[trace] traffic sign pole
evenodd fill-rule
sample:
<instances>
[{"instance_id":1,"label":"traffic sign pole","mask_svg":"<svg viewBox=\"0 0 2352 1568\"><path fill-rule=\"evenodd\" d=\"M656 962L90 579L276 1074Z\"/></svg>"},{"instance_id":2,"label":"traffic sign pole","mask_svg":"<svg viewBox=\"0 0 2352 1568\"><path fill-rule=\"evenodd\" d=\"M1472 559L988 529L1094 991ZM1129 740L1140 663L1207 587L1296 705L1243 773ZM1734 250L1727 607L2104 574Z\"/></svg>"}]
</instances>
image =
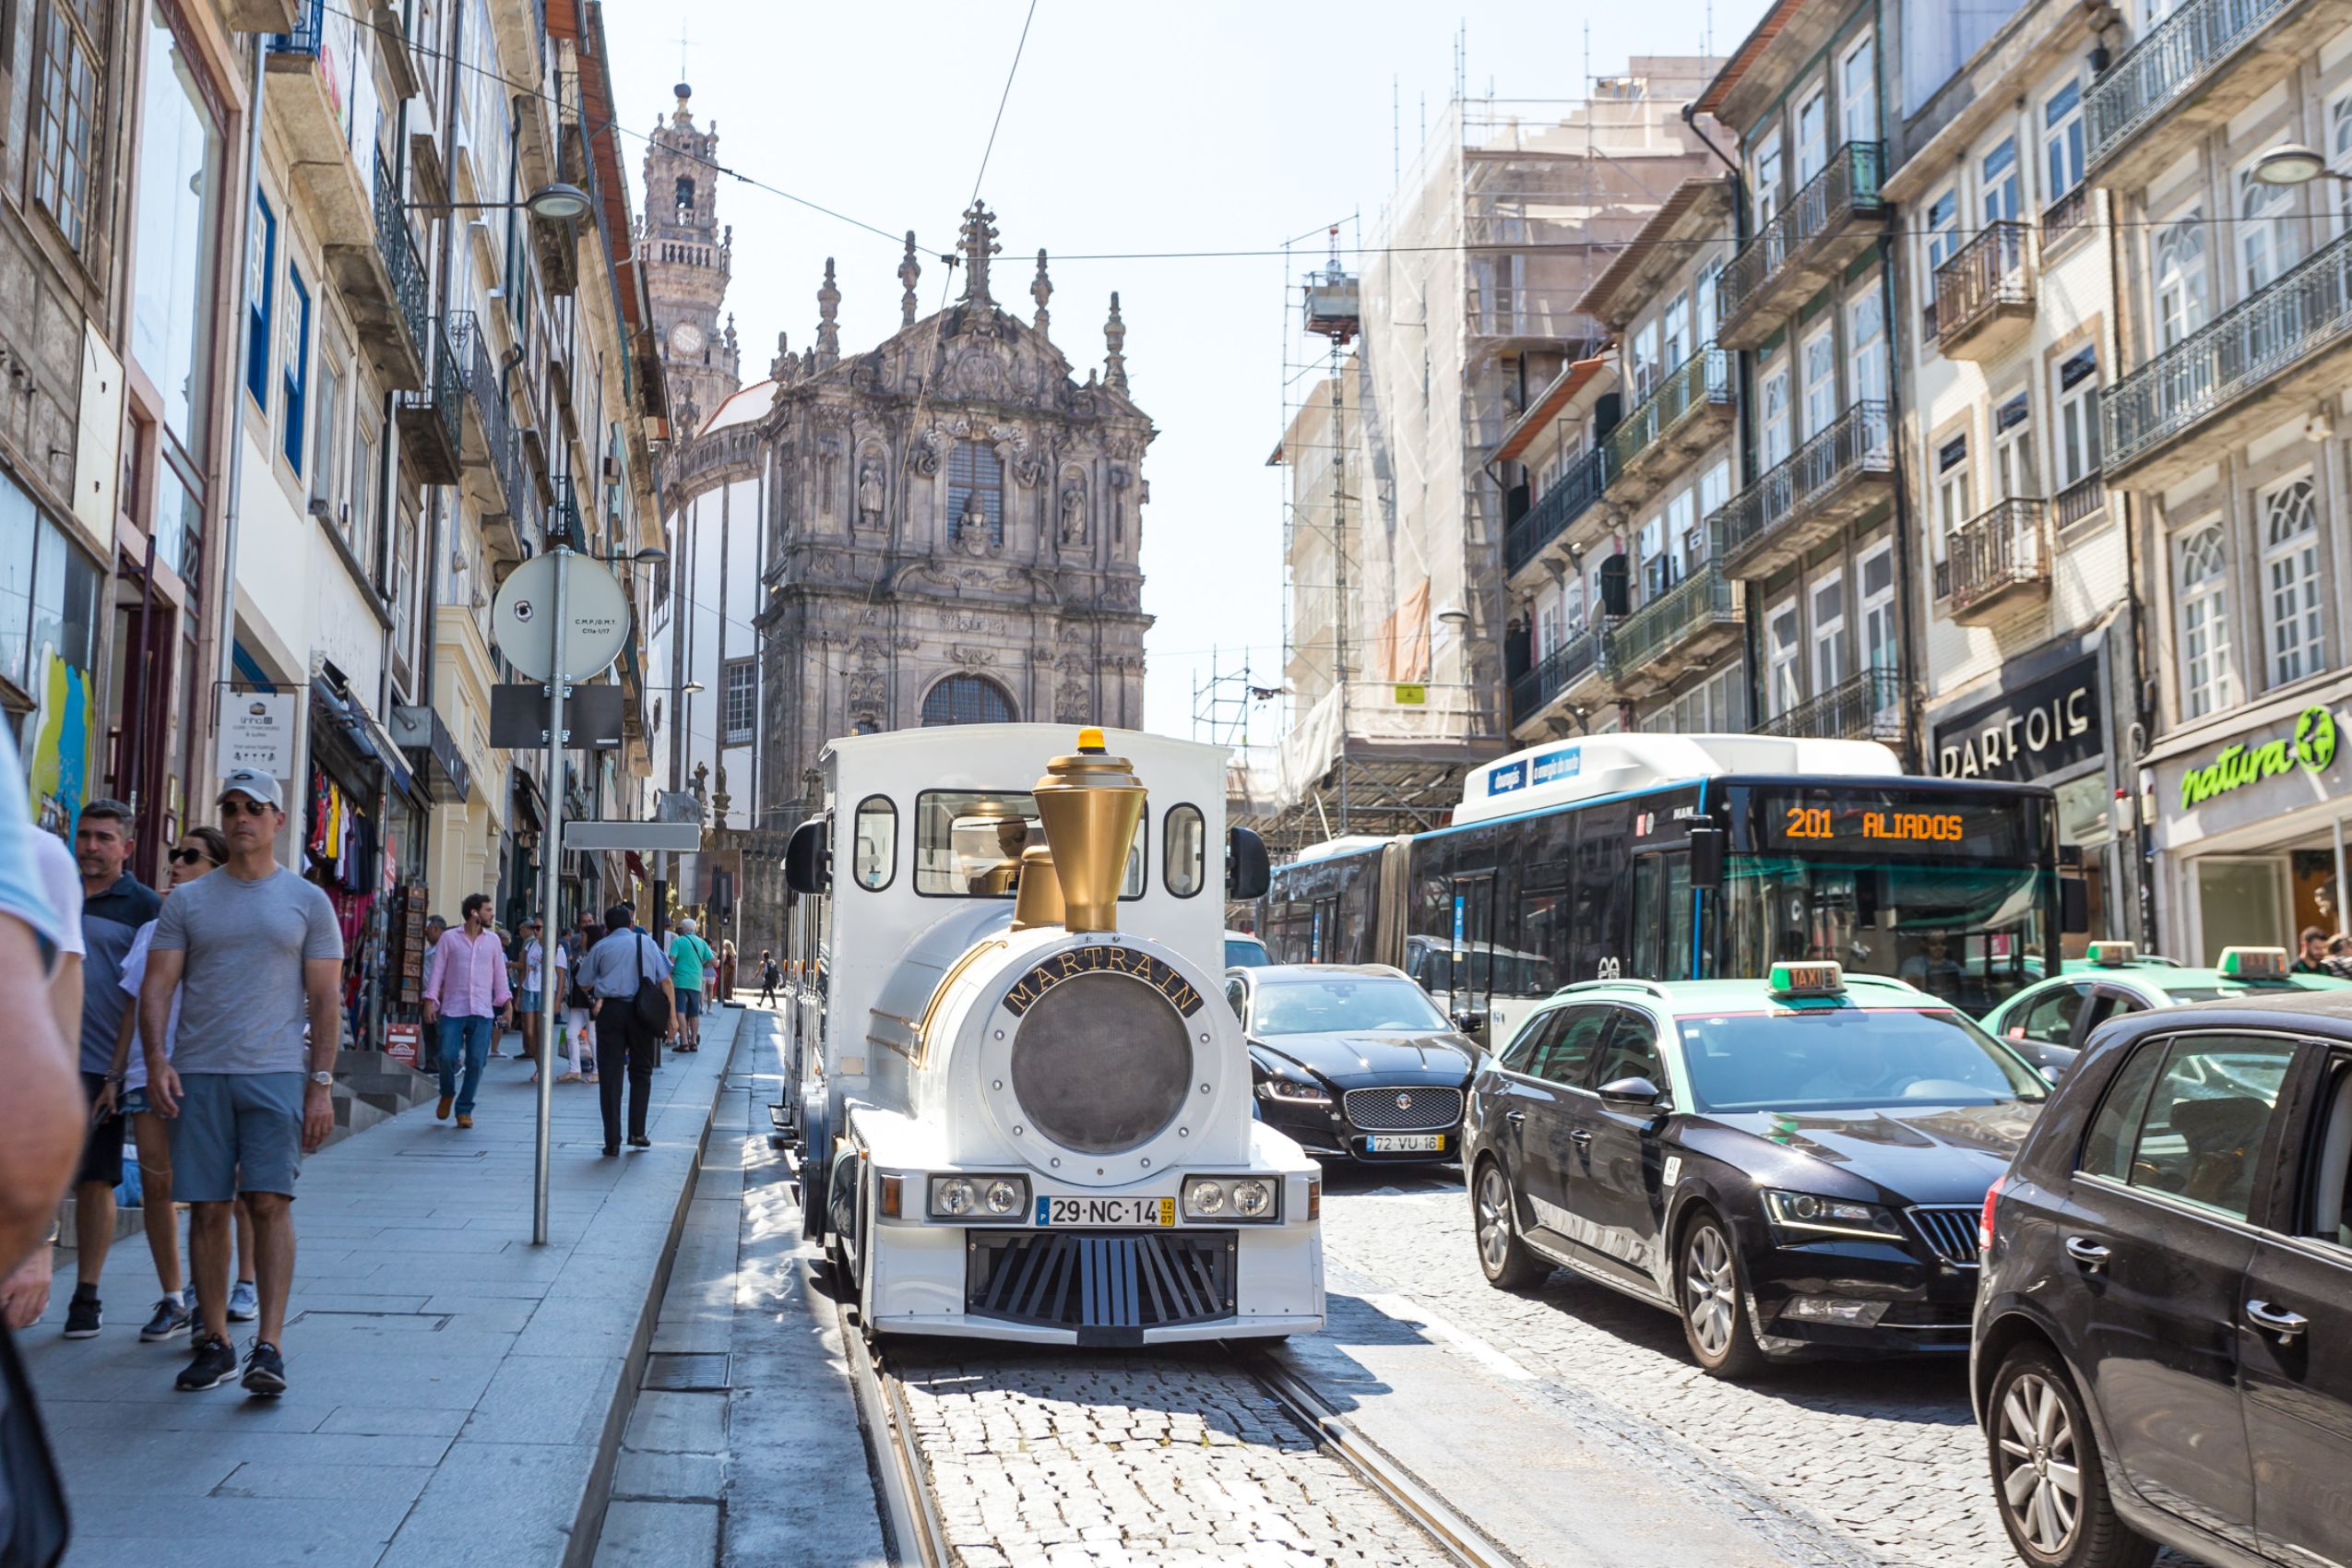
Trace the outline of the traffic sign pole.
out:
<instances>
[{"instance_id":1,"label":"traffic sign pole","mask_svg":"<svg viewBox=\"0 0 2352 1568\"><path fill-rule=\"evenodd\" d=\"M548 1241L552 1151L552 1099L561 1002L553 964L560 916L558 908L564 795L562 767L564 736L564 697L570 673L564 667L567 581L572 551L559 540L552 549L553 612L547 628L549 647L546 837L544 854L541 954L539 976L541 988L542 1024L538 1067L534 1170L533 1243L544 1245Z\"/></svg>"}]
</instances>

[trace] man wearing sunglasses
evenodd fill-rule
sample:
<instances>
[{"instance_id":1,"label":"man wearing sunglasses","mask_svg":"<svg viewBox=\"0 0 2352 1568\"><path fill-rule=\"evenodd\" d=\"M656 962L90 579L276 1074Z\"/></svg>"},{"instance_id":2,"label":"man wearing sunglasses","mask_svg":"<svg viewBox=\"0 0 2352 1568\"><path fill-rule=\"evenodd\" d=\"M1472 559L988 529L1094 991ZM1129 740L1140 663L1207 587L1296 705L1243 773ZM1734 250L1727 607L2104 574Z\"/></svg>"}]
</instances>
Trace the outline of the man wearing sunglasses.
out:
<instances>
[{"instance_id":1,"label":"man wearing sunglasses","mask_svg":"<svg viewBox=\"0 0 2352 1568\"><path fill-rule=\"evenodd\" d=\"M278 1396L287 1387L281 1341L296 1251L291 1207L301 1156L319 1147L333 1127L332 1069L339 1041L342 942L326 893L275 861L275 844L286 817L279 781L259 770L230 772L218 800L230 858L219 872L181 887L162 907L139 1000L141 1039L148 1055L149 1106L173 1122L174 1197L192 1205L189 1252L200 1317L195 1355L175 1382L182 1392L215 1388L237 1374L236 1356L227 1337L232 1205L242 1198L255 1227L260 1318L241 1381L251 1395ZM175 990L181 1001L172 1057L161 1056Z\"/></svg>"}]
</instances>

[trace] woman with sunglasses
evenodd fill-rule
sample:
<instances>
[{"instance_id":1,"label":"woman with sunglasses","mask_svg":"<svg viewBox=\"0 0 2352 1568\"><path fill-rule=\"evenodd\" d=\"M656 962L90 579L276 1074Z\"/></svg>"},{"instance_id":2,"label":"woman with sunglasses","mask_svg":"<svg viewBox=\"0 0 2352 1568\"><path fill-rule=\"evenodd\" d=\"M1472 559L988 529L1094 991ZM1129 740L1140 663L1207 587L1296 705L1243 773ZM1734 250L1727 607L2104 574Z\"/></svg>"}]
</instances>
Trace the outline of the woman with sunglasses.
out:
<instances>
[{"instance_id":1,"label":"woman with sunglasses","mask_svg":"<svg viewBox=\"0 0 2352 1568\"><path fill-rule=\"evenodd\" d=\"M193 1306L183 1289L168 1123L148 1107L145 1053L137 1044L137 1006L127 1008L116 1039L113 1059L100 1104L103 1112L111 1112L118 1093L122 1111L131 1118L141 1176L143 1225L164 1295L140 1336L143 1342L161 1342L189 1329ZM169 853L170 868L166 895L209 873L228 859L228 845L222 831L207 824L191 827ZM240 1206L235 1214L237 1279L228 1313L232 1321L250 1321L255 1314L252 1222ZM136 999L144 979L148 952L158 922L150 920L136 934L122 967L121 988ZM178 1014L176 998L163 1053L170 1057Z\"/></svg>"}]
</instances>

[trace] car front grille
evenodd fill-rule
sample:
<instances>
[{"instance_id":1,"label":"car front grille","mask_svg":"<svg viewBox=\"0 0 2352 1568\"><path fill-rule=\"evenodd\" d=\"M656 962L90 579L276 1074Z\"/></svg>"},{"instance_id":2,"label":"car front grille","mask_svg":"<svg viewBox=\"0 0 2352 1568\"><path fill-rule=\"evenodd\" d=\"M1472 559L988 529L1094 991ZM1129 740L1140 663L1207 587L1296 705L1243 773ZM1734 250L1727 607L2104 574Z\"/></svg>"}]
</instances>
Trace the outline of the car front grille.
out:
<instances>
[{"instance_id":1,"label":"car front grille","mask_svg":"<svg viewBox=\"0 0 2352 1568\"><path fill-rule=\"evenodd\" d=\"M1348 1121L1358 1130L1372 1132L1409 1132L1447 1130L1460 1123L1464 1096L1459 1088L1419 1086L1415 1087L1365 1088L1348 1091L1343 1099Z\"/></svg>"},{"instance_id":2,"label":"car front grille","mask_svg":"<svg viewBox=\"0 0 2352 1568\"><path fill-rule=\"evenodd\" d=\"M1982 1213L1980 1206L1920 1206L1906 1211L1918 1233L1935 1255L1947 1264L1959 1267L1978 1267L1979 1261L1979 1227Z\"/></svg>"},{"instance_id":3,"label":"car front grille","mask_svg":"<svg viewBox=\"0 0 2352 1568\"><path fill-rule=\"evenodd\" d=\"M1234 1264L1238 1237L1234 1230L1198 1229L1136 1233L1040 1230L969 1231L965 1310L970 1315L1076 1330L1081 1345L1140 1345L1143 1329L1228 1318L1234 1313Z\"/></svg>"}]
</instances>

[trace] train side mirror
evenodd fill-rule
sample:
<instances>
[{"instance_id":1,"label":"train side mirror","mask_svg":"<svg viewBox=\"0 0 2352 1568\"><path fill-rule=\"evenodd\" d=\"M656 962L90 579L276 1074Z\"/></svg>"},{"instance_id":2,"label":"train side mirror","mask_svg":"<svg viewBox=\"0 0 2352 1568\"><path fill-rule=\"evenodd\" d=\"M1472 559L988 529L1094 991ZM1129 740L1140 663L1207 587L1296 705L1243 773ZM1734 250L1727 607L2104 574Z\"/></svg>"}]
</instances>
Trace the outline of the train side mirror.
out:
<instances>
[{"instance_id":1,"label":"train side mirror","mask_svg":"<svg viewBox=\"0 0 2352 1568\"><path fill-rule=\"evenodd\" d=\"M2087 933L2091 930L2087 895L2088 881L2079 876L2061 876L2060 880L2061 924L2061 932L2067 934Z\"/></svg>"},{"instance_id":2,"label":"train side mirror","mask_svg":"<svg viewBox=\"0 0 2352 1568\"><path fill-rule=\"evenodd\" d=\"M1690 830L1690 865L1692 885L1694 888L1711 891L1718 890L1724 883L1726 861L1726 833L1720 826L1705 824L1694 824Z\"/></svg>"},{"instance_id":3,"label":"train side mirror","mask_svg":"<svg viewBox=\"0 0 2352 1568\"><path fill-rule=\"evenodd\" d=\"M830 883L826 840L827 818L820 816L804 821L794 829L789 841L784 861L787 885L794 894L814 895L826 893Z\"/></svg>"},{"instance_id":4,"label":"train side mirror","mask_svg":"<svg viewBox=\"0 0 2352 1568\"><path fill-rule=\"evenodd\" d=\"M1232 901L1251 901L1264 897L1270 888L1271 872L1269 854L1261 837L1247 827L1235 826L1229 829L1226 858L1226 897Z\"/></svg>"}]
</instances>

